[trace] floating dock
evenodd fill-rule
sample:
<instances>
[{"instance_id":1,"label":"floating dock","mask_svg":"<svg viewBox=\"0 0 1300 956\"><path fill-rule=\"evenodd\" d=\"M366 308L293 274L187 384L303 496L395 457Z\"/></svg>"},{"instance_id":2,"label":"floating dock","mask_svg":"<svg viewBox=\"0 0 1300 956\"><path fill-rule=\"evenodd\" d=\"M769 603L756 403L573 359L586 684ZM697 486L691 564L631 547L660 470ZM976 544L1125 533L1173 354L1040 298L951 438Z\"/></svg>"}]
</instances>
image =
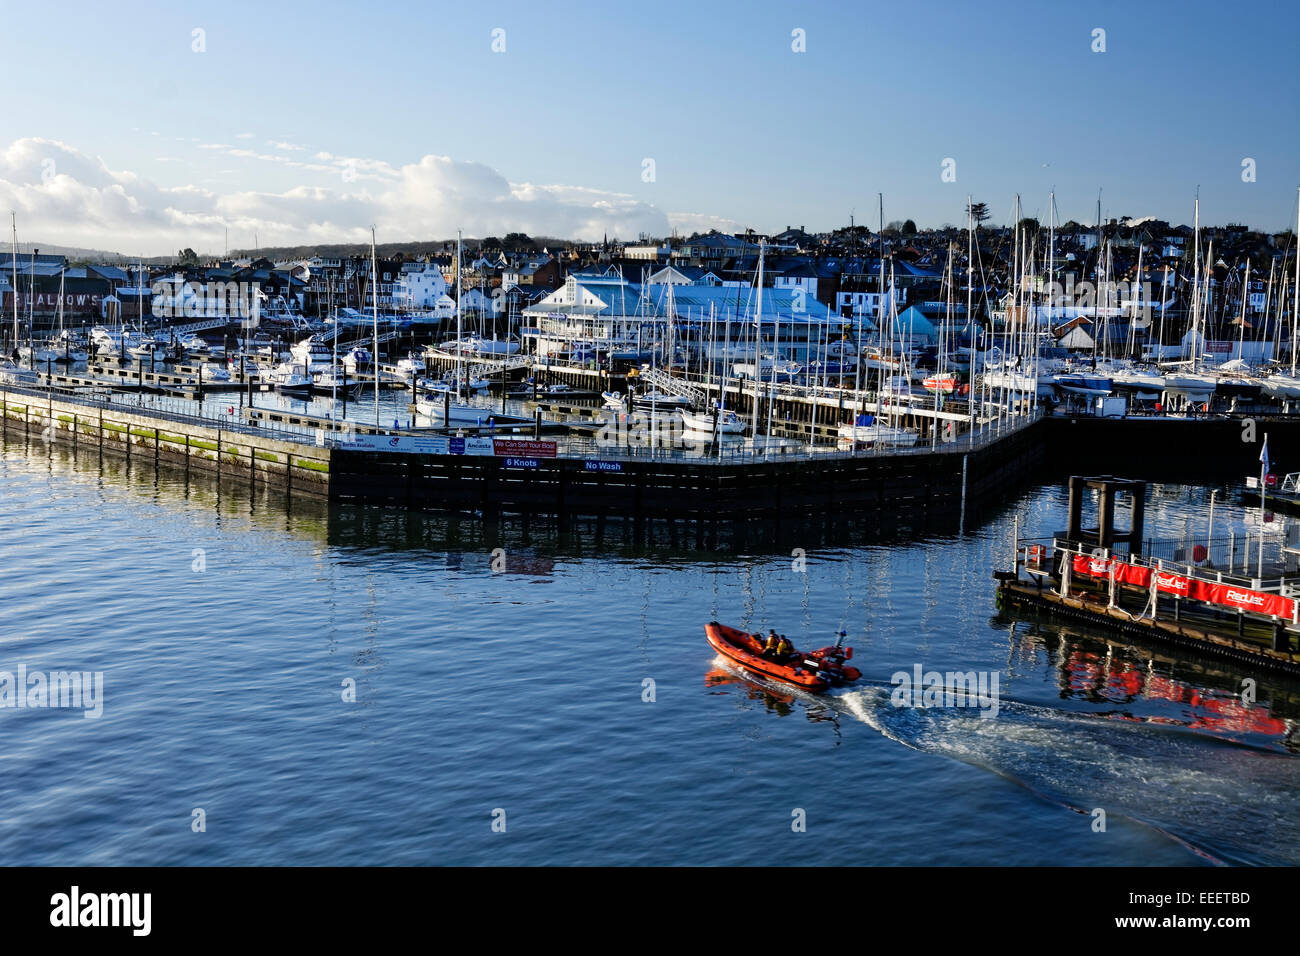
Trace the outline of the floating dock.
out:
<instances>
[{"instance_id":1,"label":"floating dock","mask_svg":"<svg viewBox=\"0 0 1300 956\"><path fill-rule=\"evenodd\" d=\"M1015 570L997 573L999 607L1017 607L1082 622L1133 637L1156 640L1265 669L1300 675L1300 564L1300 552L1281 538L1270 543L1266 562L1264 537L1259 537L1257 558L1254 539L1233 540L1227 553L1200 544L1189 553L1177 550L1173 559L1152 556L1161 546L1142 537L1144 483L1108 477L1089 478L1071 477L1069 527L1060 535L1040 541L1017 541ZM1082 525L1082 499L1085 491L1098 491L1098 524L1088 529ZM1131 496L1132 524L1126 532L1113 527L1118 494Z\"/></svg>"}]
</instances>

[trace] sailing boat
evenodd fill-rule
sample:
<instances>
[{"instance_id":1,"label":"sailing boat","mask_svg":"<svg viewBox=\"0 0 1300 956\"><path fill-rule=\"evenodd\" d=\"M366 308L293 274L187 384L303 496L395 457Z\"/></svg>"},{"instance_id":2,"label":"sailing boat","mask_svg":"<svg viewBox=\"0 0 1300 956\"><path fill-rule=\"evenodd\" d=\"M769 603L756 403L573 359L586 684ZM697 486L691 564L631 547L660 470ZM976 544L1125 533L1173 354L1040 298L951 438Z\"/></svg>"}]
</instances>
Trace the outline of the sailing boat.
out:
<instances>
[{"instance_id":1,"label":"sailing boat","mask_svg":"<svg viewBox=\"0 0 1300 956\"><path fill-rule=\"evenodd\" d=\"M855 448L883 447L888 448L913 447L919 438L916 430L893 426L871 414L860 411L851 423L841 424L837 430L840 445ZM892 333L897 326L897 310L891 294L888 315L889 343L886 361L893 361ZM882 391L887 395L892 394L893 382L877 392L877 411L881 407L880 396ZM886 371L883 367L880 372L883 387ZM899 361L902 362L905 351L900 349ZM883 285L883 262L882 258L882 289Z\"/></svg>"},{"instance_id":2,"label":"sailing boat","mask_svg":"<svg viewBox=\"0 0 1300 956\"><path fill-rule=\"evenodd\" d=\"M1206 320L1200 272L1201 264L1199 250L1199 197L1196 201L1194 224L1194 275L1192 297L1192 331L1190 372L1170 372L1164 376L1165 393L1167 398L1171 393L1175 398L1182 397L1185 403L1197 404L1206 403L1215 391L1218 379L1200 373L1200 354L1204 350ZM1207 259L1213 261L1213 241Z\"/></svg>"},{"instance_id":3,"label":"sailing boat","mask_svg":"<svg viewBox=\"0 0 1300 956\"><path fill-rule=\"evenodd\" d=\"M439 399L416 398L417 413L436 422L440 422L444 427L477 426L484 424L490 412L481 407L452 402L450 389ZM463 343L462 326L463 318L461 305L463 301L461 276L462 270L462 236L458 230L456 270L457 286L456 319L457 327L456 342ZM464 348L458 348L456 354L456 368L454 382L458 385L466 381L464 365Z\"/></svg>"},{"instance_id":4,"label":"sailing boat","mask_svg":"<svg viewBox=\"0 0 1300 956\"><path fill-rule=\"evenodd\" d=\"M1300 399L1300 380L1297 376L1297 334L1298 330L1297 319L1300 314L1300 246L1296 251L1295 282L1293 292L1293 305L1290 324L1292 343L1292 354L1289 374L1274 373L1264 380L1264 390L1269 396L1280 399ZM1280 319L1285 292L1285 270L1283 276L1283 291L1278 300L1279 330L1281 326ZM1300 189L1298 189L1297 206L1297 229L1300 230Z\"/></svg>"}]
</instances>

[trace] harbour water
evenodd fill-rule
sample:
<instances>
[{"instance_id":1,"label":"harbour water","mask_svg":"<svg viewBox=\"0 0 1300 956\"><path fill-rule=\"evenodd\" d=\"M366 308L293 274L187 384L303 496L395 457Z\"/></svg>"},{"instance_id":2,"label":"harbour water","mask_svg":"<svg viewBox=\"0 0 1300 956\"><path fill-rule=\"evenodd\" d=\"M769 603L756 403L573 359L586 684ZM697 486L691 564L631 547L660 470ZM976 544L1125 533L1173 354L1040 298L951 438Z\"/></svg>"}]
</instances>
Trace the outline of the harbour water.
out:
<instances>
[{"instance_id":1,"label":"harbour water","mask_svg":"<svg viewBox=\"0 0 1300 956\"><path fill-rule=\"evenodd\" d=\"M996 611L991 571L1009 564L1013 519L1027 535L1064 527L1065 491L1054 484L1032 489L973 529L828 542L790 532L773 544L710 553L657 533L635 543L613 530L548 528L307 501L84 451L32 439L6 442L0 462L5 537L0 572L0 670L103 672L102 716L91 720L73 708L0 708L0 855L11 864L923 864L1294 864L1300 861L1298 683L1045 622L1013 621ZM820 646L845 629L864 681L821 698L756 685L723 668L703 638L703 624L710 620L787 633L799 647ZM986 672L999 678L996 716L969 707L895 708L891 675L922 670ZM1147 515L1153 534L1173 534L1209 499L1208 489L1156 486ZM1243 677L1256 680L1258 701L1244 706L1238 696Z\"/></svg>"}]
</instances>

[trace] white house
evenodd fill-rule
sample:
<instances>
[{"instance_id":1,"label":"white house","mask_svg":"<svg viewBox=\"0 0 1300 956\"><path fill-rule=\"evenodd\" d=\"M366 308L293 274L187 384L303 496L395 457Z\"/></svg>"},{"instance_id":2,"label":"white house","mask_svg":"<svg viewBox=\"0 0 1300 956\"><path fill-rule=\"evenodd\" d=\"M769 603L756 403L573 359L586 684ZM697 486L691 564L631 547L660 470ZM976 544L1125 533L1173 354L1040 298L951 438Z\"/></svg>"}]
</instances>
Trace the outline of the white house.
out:
<instances>
[{"instance_id":1,"label":"white house","mask_svg":"<svg viewBox=\"0 0 1300 956\"><path fill-rule=\"evenodd\" d=\"M495 317L500 315L503 297L494 297L478 287L462 291L462 314L473 314L486 315Z\"/></svg>"},{"instance_id":2,"label":"white house","mask_svg":"<svg viewBox=\"0 0 1300 956\"><path fill-rule=\"evenodd\" d=\"M447 297L448 286L440 268L435 263L405 263L394 287L394 303L400 307L423 310L439 308L440 300Z\"/></svg>"},{"instance_id":3,"label":"white house","mask_svg":"<svg viewBox=\"0 0 1300 956\"><path fill-rule=\"evenodd\" d=\"M886 309L890 307L890 291L883 296L877 292L838 292L836 296L836 311L843 316L856 316L860 314L880 319L883 313L882 302ZM908 291L906 287L896 290L897 304L900 309L906 304Z\"/></svg>"}]
</instances>

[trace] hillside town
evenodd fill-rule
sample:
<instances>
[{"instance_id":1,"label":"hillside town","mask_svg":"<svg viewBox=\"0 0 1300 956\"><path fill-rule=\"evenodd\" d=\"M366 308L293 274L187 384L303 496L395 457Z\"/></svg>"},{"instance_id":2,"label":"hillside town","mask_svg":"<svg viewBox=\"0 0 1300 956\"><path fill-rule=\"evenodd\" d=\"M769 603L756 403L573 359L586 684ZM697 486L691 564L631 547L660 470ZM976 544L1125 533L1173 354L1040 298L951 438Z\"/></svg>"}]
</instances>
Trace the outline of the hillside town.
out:
<instances>
[{"instance_id":1,"label":"hillside town","mask_svg":"<svg viewBox=\"0 0 1300 956\"><path fill-rule=\"evenodd\" d=\"M435 336L449 332L458 313L488 337L518 338L536 316L559 312L566 287L618 277L634 296L674 289L673 301L701 310L738 299L737 290L752 290L758 280L760 254L769 315L804 313L877 327L890 307L913 341L935 343L943 325L997 329L1019 320L1017 286L1041 297L1056 282L1058 308L1037 324L1064 348L1094 349L1099 340L1135 345L1176 342L1186 333L1194 272L1192 227L1147 218L1048 227L1031 218L1012 226L919 230L909 219L874 231L859 225L814 234L797 225L771 235L710 232L682 237L586 243L533 240L521 234L465 240L458 270L455 240L409 245L381 257L359 247L349 255L281 257L272 252L206 260L187 249L166 263L79 262L31 248L0 253L5 352L57 329L123 323L144 330L179 324L161 319L218 318L201 290L232 282L255 290L260 317L270 324L381 312L386 321L409 322ZM1288 305L1282 288L1294 270L1294 233L1258 233L1238 224L1200 228L1206 338L1269 338ZM973 221L987 215L983 204L974 204Z\"/></svg>"}]
</instances>

